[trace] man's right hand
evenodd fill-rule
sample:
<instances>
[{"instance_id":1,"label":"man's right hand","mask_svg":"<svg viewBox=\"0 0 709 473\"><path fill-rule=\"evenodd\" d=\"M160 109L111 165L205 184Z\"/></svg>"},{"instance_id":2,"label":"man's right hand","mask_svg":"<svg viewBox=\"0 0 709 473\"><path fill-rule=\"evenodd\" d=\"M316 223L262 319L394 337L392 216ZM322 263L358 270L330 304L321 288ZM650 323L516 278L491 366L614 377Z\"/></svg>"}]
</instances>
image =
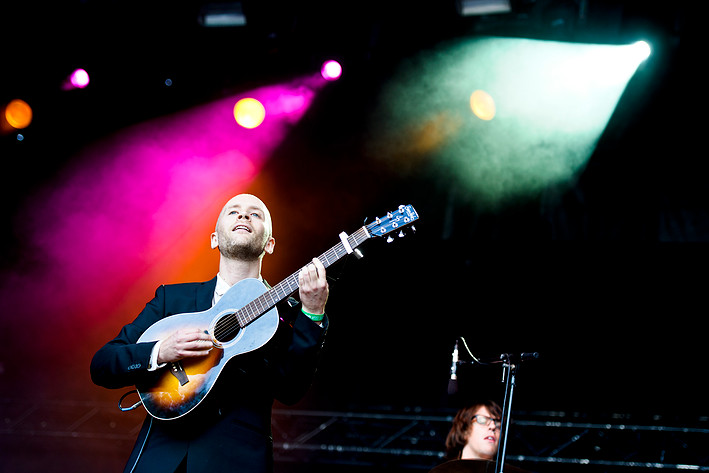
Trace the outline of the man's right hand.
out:
<instances>
[{"instance_id":1,"label":"man's right hand","mask_svg":"<svg viewBox=\"0 0 709 473\"><path fill-rule=\"evenodd\" d=\"M199 357L208 355L212 348L214 347L210 335L199 329L180 329L162 341L160 346L157 360L159 364L178 361L184 358Z\"/></svg>"}]
</instances>

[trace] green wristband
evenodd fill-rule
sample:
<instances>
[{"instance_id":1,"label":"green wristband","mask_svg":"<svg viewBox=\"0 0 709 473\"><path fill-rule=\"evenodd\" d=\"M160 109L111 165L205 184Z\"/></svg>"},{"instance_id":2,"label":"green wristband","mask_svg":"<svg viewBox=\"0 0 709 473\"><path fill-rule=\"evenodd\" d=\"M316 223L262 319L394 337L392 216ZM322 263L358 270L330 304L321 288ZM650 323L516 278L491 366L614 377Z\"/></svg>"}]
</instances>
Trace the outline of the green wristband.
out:
<instances>
[{"instance_id":1,"label":"green wristband","mask_svg":"<svg viewBox=\"0 0 709 473\"><path fill-rule=\"evenodd\" d=\"M313 321L316 322L321 322L324 318L325 314L312 314L307 312L301 308L301 312Z\"/></svg>"}]
</instances>

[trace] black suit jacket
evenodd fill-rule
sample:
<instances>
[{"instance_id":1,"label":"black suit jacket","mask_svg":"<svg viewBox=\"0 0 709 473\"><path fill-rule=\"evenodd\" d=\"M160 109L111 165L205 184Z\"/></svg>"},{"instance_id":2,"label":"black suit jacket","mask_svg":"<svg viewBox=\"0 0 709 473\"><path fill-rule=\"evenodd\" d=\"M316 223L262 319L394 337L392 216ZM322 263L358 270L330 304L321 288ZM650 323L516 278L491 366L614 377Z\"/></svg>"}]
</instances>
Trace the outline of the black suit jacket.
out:
<instances>
[{"instance_id":1,"label":"black suit jacket","mask_svg":"<svg viewBox=\"0 0 709 473\"><path fill-rule=\"evenodd\" d=\"M298 302L279 304L280 324L273 338L260 349L236 357L229 361L209 394L193 411L178 419L160 420L147 416L124 471L162 473L173 472L183 459L187 462L188 472L241 471L252 473L272 471L271 409L274 399L289 405L302 398L312 382L328 324L327 318L322 328L302 314ZM216 278L206 282L163 285L157 289L154 297L133 322L123 327L118 336L102 347L94 356L91 363L91 375L94 382L102 387L117 388L136 385L154 374L147 371L151 352L155 342L136 344L143 331L162 318L175 314L203 311L210 308L216 282Z\"/></svg>"}]
</instances>

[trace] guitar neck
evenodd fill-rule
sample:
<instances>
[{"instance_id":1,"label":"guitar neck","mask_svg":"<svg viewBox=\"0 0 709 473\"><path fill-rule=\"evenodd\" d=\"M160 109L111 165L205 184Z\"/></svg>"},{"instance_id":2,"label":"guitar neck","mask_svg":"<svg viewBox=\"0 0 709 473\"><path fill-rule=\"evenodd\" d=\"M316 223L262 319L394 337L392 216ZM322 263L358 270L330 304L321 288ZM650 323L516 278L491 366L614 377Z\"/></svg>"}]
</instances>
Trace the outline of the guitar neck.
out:
<instances>
[{"instance_id":1,"label":"guitar neck","mask_svg":"<svg viewBox=\"0 0 709 473\"><path fill-rule=\"evenodd\" d=\"M254 320L264 314L299 288L298 277L300 270L289 276L266 292L244 306L234 314L242 327L247 325ZM318 257L326 269L350 252L342 241L340 242ZM356 248L371 237L366 227L362 227L351 235L347 237L347 241L351 249Z\"/></svg>"}]
</instances>

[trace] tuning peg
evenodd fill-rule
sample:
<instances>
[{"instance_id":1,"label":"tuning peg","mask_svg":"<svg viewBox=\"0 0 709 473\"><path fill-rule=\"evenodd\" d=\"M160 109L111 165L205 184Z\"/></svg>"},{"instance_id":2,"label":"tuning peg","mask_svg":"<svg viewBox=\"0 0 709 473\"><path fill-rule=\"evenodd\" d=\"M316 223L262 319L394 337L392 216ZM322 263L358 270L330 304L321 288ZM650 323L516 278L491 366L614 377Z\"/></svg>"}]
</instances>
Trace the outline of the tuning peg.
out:
<instances>
[{"instance_id":1,"label":"tuning peg","mask_svg":"<svg viewBox=\"0 0 709 473\"><path fill-rule=\"evenodd\" d=\"M390 243L394 241L394 238L392 236L388 236L386 241L388 242L386 243Z\"/></svg>"},{"instance_id":2,"label":"tuning peg","mask_svg":"<svg viewBox=\"0 0 709 473\"><path fill-rule=\"evenodd\" d=\"M404 231L402 230L401 230L398 235L399 238L403 238L405 235Z\"/></svg>"},{"instance_id":3,"label":"tuning peg","mask_svg":"<svg viewBox=\"0 0 709 473\"><path fill-rule=\"evenodd\" d=\"M358 259L362 259L364 255L363 254L357 247L355 250L354 248L354 254L357 258Z\"/></svg>"}]
</instances>

